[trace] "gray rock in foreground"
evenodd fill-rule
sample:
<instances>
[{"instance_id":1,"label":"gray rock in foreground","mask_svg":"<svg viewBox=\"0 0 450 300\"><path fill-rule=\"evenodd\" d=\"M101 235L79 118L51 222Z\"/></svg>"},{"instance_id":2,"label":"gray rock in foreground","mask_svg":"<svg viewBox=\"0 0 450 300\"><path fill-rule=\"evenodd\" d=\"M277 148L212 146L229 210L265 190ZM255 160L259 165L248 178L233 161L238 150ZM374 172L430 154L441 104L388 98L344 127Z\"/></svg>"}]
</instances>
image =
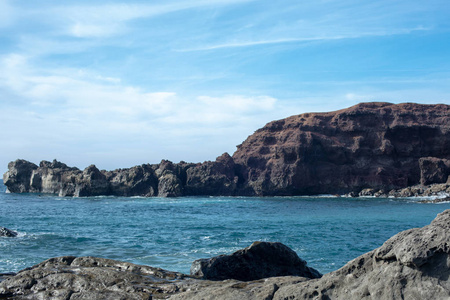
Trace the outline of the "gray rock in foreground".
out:
<instances>
[{"instance_id":1,"label":"gray rock in foreground","mask_svg":"<svg viewBox=\"0 0 450 300\"><path fill-rule=\"evenodd\" d=\"M243 281L251 281L270 277L294 275L309 278L320 278L322 275L316 270L307 266L305 261L300 258L293 250L281 243L263 242L254 242L251 246L237 251L230 255L222 255L207 259L201 259L194 261L191 267L191 275L205 279L214 280L236 279Z\"/></svg>"},{"instance_id":2,"label":"gray rock in foreground","mask_svg":"<svg viewBox=\"0 0 450 300\"><path fill-rule=\"evenodd\" d=\"M351 261L339 270L326 274L321 279L311 279L295 276L274 277L251 281L226 280L220 281L202 280L178 273L155 268L101 258L87 257L67 257L53 258L20 272L16 275L2 275L0 286L0 298L15 299L158 299L166 298L177 299L326 299L366 300L401 299L431 300L450 299L450 209L438 215L430 225L401 232L388 240L382 246Z\"/></svg>"}]
</instances>

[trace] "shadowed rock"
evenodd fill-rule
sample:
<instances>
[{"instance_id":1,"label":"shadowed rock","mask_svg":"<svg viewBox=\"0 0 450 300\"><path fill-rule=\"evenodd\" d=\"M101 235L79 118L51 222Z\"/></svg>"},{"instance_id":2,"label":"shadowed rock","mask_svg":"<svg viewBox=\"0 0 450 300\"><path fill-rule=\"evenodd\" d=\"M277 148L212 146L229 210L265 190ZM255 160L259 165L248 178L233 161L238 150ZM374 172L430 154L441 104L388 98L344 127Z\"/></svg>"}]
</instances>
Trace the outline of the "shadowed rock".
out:
<instances>
[{"instance_id":1,"label":"shadowed rock","mask_svg":"<svg viewBox=\"0 0 450 300\"><path fill-rule=\"evenodd\" d=\"M201 259L194 261L191 267L191 275L210 280L219 280L234 279L244 281L251 281L269 277L284 276L300 276L308 278L318 278L322 275L316 270L307 266L305 261L300 258L293 250L281 243L265 242L255 242L247 248L237 251L230 255L222 255L207 259Z\"/></svg>"},{"instance_id":2,"label":"shadowed rock","mask_svg":"<svg viewBox=\"0 0 450 300\"><path fill-rule=\"evenodd\" d=\"M14 231L7 228L3 227L0 226L0 237L15 237L17 236L17 232Z\"/></svg>"}]
</instances>

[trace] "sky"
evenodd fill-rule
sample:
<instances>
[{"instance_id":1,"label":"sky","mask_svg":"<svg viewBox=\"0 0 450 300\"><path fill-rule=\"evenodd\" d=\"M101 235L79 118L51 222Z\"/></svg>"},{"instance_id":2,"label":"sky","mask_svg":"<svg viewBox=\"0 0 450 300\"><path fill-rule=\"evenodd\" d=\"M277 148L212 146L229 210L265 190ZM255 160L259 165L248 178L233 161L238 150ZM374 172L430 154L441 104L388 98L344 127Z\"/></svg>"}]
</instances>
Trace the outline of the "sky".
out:
<instances>
[{"instance_id":1,"label":"sky","mask_svg":"<svg viewBox=\"0 0 450 300\"><path fill-rule=\"evenodd\" d=\"M1 123L0 171L6 172L8 162L21 158L38 164L42 160L58 160L82 169L91 164L108 170L149 163L158 163L163 159L192 162L213 160L225 152L232 154L237 146L256 130L271 121L302 113L332 111L368 101L434 103L450 104L450 6L448 0L312 1L291 0L273 1L232 0L136 1L60 1L0 0L0 119Z\"/></svg>"}]
</instances>

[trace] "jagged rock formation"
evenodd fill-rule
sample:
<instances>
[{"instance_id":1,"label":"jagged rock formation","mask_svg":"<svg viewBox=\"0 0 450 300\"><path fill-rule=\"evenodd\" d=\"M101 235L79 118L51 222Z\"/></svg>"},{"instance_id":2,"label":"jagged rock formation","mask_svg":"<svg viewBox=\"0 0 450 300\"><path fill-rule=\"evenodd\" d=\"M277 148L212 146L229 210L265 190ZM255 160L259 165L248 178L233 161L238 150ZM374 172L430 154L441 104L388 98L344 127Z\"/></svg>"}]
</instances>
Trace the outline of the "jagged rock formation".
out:
<instances>
[{"instance_id":1,"label":"jagged rock formation","mask_svg":"<svg viewBox=\"0 0 450 300\"><path fill-rule=\"evenodd\" d=\"M236 252L230 255L223 255L207 259L200 259L193 262L190 271L191 275L210 280L218 280L235 279L243 281L251 281L271 277L292 275L310 278L320 278L322 275L316 270L307 266L306 261L302 260L293 250L281 243L259 242L255 242L250 246Z\"/></svg>"},{"instance_id":2,"label":"jagged rock formation","mask_svg":"<svg viewBox=\"0 0 450 300\"><path fill-rule=\"evenodd\" d=\"M380 247L351 261L339 270L329 273L318 279L294 276L274 277L251 281L226 280L220 281L205 280L182 274L165 270L102 258L84 257L77 258L68 256L50 259L16 274L0 274L0 298L15 299L157 299L165 298L176 299L275 299L306 299L389 300L404 299L441 300L450 298L450 210L446 210L427 226L404 231L392 237ZM263 256L270 259L271 250ZM229 274L231 278L236 278L237 274ZM249 255L248 260L254 259Z\"/></svg>"},{"instance_id":3,"label":"jagged rock formation","mask_svg":"<svg viewBox=\"0 0 450 300\"><path fill-rule=\"evenodd\" d=\"M350 108L328 113L307 113L271 122L248 137L231 157L226 153L212 162L196 163L181 162L177 164L164 160L160 164L139 166L111 171L101 171L92 165L82 171L56 161L50 162L42 161L39 167L27 161L19 160L10 163L3 179L10 192L34 192L58 194L62 196L92 196L96 195L145 196L224 195L291 195L336 194L387 195L390 191L420 184L425 185L450 182L450 106L441 104L436 105L375 103L362 103Z\"/></svg>"},{"instance_id":4,"label":"jagged rock formation","mask_svg":"<svg viewBox=\"0 0 450 300\"><path fill-rule=\"evenodd\" d=\"M17 160L8 164L8 171L3 175L4 183L12 193L42 193L55 194L61 196L72 196L79 197L104 195L127 196L144 196L175 197L187 195L233 195L236 189L237 178L234 174L234 165L231 157L226 153L213 162L206 162L202 164L185 163L181 162L177 164L164 160L159 164L152 165L146 164L125 169L119 169L111 171L99 170L95 165L91 165L82 171L77 168L69 167L65 164L55 160L52 162L42 161L39 166L24 160Z\"/></svg>"}]
</instances>

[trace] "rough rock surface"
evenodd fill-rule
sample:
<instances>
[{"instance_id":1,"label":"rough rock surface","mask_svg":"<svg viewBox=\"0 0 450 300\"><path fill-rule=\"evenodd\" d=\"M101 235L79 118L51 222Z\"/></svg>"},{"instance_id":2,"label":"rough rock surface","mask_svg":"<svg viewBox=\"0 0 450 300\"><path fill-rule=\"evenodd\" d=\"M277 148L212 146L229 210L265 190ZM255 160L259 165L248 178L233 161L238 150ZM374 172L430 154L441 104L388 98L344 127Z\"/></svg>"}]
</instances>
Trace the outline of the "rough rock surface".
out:
<instances>
[{"instance_id":1,"label":"rough rock surface","mask_svg":"<svg viewBox=\"0 0 450 300\"><path fill-rule=\"evenodd\" d=\"M224 154L215 160L197 164L181 162L177 164L164 160L160 164L139 166L111 171L100 171L93 165L82 171L56 161L50 162L42 161L39 167L32 163L22 160L11 162L3 178L9 191L17 193L30 192L58 194L64 196L116 195L121 196L155 196L172 197L190 195L303 195L322 194L387 195L393 190L397 190L420 184L425 185L447 183L450 175L450 105L428 105L406 103L397 105L388 103L362 103L346 109L327 113L307 113L268 123L246 139L232 156Z\"/></svg>"},{"instance_id":2,"label":"rough rock surface","mask_svg":"<svg viewBox=\"0 0 450 300\"><path fill-rule=\"evenodd\" d=\"M271 277L292 275L310 278L318 278L322 276L318 271L307 266L305 261L300 258L292 249L280 243L266 242L255 242L246 248L229 255L222 255L207 259L201 259L194 261L191 267L191 275L210 280L217 280L234 279L242 281L251 281Z\"/></svg>"},{"instance_id":3,"label":"rough rock surface","mask_svg":"<svg viewBox=\"0 0 450 300\"><path fill-rule=\"evenodd\" d=\"M179 273L166 271L161 269L101 258L87 257L65 257L53 258L15 274L0 274L0 298L13 299L156 299L164 298L177 299L271 299L275 300L298 299L394 300L399 299L428 300L439 300L450 299L450 210L446 210L427 226L404 231L392 237L380 247L353 260L340 269L317 279L293 276L274 277L251 281L226 280L220 281L203 280Z\"/></svg>"},{"instance_id":4,"label":"rough rock surface","mask_svg":"<svg viewBox=\"0 0 450 300\"><path fill-rule=\"evenodd\" d=\"M160 269L101 258L64 256L50 259L30 268L20 271L16 276L7 276L0 284L0 298L12 297L16 299L122 299L151 299L152 294L156 299L160 295L174 293L177 288L176 282L186 277L182 273L171 272Z\"/></svg>"},{"instance_id":5,"label":"rough rock surface","mask_svg":"<svg viewBox=\"0 0 450 300\"><path fill-rule=\"evenodd\" d=\"M450 299L450 209L438 215L431 224L422 228L411 229L400 233L388 240L380 247L353 260L337 271L325 274L322 278L279 284L276 277L269 282L262 283L257 287L261 290L271 288L273 292L269 298L259 298L249 292L247 288L238 289L234 287L224 285L220 290L210 287L178 294L172 299L231 299L236 295L240 295L234 299L309 299L388 300L404 299L423 300L438 300Z\"/></svg>"},{"instance_id":6,"label":"rough rock surface","mask_svg":"<svg viewBox=\"0 0 450 300\"><path fill-rule=\"evenodd\" d=\"M17 232L14 231L7 228L3 227L0 226L0 237L15 237L17 236Z\"/></svg>"},{"instance_id":7,"label":"rough rock surface","mask_svg":"<svg viewBox=\"0 0 450 300\"><path fill-rule=\"evenodd\" d=\"M432 157L424 157L419 160L419 165L421 173L421 182L420 180L421 185L427 185L435 183L443 183L450 182L450 159L443 159Z\"/></svg>"},{"instance_id":8,"label":"rough rock surface","mask_svg":"<svg viewBox=\"0 0 450 300\"><path fill-rule=\"evenodd\" d=\"M342 194L367 188L388 190L402 188L420 183L421 179L420 158L450 159L450 105L424 105L409 103L395 105L388 103L362 103L351 108L328 113L307 113L272 122L258 130L239 146L233 157L235 164L240 165L240 175L246 183L245 187L249 194L266 195L295 195L300 194L337 193ZM448 175L448 170L442 169L443 176ZM430 172L423 170L422 174Z\"/></svg>"},{"instance_id":9,"label":"rough rock surface","mask_svg":"<svg viewBox=\"0 0 450 300\"><path fill-rule=\"evenodd\" d=\"M357 258L338 270L325 275L319 280L308 282L302 285L283 287L277 293L275 299L305 299L309 298L326 299L421 299L450 299L450 209L438 215L431 224L422 228L407 230L396 235L387 241L379 248Z\"/></svg>"}]
</instances>

